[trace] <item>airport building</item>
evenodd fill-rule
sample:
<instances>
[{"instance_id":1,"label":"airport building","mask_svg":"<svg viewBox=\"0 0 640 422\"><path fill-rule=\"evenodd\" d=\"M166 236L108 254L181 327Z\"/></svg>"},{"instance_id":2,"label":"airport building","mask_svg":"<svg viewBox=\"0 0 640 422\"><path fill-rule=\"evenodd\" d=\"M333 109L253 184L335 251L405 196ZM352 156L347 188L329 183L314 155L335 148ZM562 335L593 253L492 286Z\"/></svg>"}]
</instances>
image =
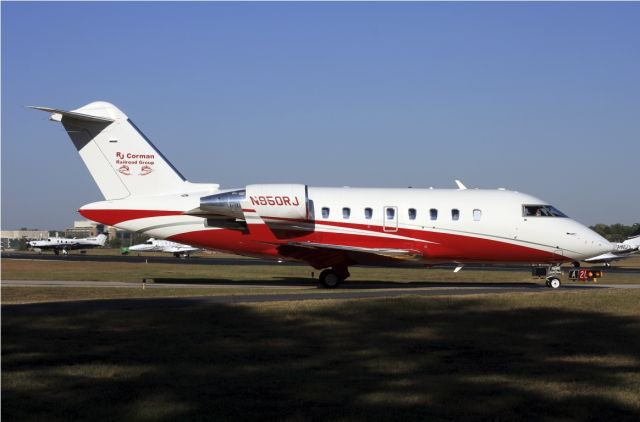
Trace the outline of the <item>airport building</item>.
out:
<instances>
[{"instance_id":1,"label":"airport building","mask_svg":"<svg viewBox=\"0 0 640 422\"><path fill-rule=\"evenodd\" d=\"M74 221L73 227L65 229L65 237L72 238L77 238L94 237L104 232L108 237L108 241L115 239L119 239L122 245L131 245L133 241L134 233L118 229L112 226L108 226L103 224L88 220L83 220L79 221Z\"/></svg>"},{"instance_id":2,"label":"airport building","mask_svg":"<svg viewBox=\"0 0 640 422\"><path fill-rule=\"evenodd\" d=\"M105 225L88 220L83 220L81 221L74 221L74 224L72 228L67 228L65 231L65 237L72 238L77 238L94 237L101 233L106 233L105 229Z\"/></svg>"},{"instance_id":3,"label":"airport building","mask_svg":"<svg viewBox=\"0 0 640 422\"><path fill-rule=\"evenodd\" d=\"M45 239L50 236L50 232L45 230L40 230L36 229L34 230L23 229L19 230L1 230L1 243L2 249L14 249L19 248L21 240L34 240Z\"/></svg>"},{"instance_id":4,"label":"airport building","mask_svg":"<svg viewBox=\"0 0 640 422\"><path fill-rule=\"evenodd\" d=\"M90 237L94 237L101 233L107 234L108 240L119 239L121 245L128 246L141 240L135 238L136 234L131 232L118 229L88 220L74 221L73 227L65 229L64 232L33 229L7 230L1 230L1 242L2 250L18 249L26 247L26 241L33 240L40 240L52 237L83 238Z\"/></svg>"}]
</instances>

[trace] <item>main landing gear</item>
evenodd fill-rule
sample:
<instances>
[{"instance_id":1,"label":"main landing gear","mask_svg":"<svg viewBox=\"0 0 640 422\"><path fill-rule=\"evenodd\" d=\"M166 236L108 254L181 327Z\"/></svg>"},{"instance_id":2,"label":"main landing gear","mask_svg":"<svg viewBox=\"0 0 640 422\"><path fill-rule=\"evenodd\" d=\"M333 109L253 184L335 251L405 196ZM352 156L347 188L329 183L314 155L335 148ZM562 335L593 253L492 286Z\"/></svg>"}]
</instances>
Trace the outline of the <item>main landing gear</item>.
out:
<instances>
[{"instance_id":1,"label":"main landing gear","mask_svg":"<svg viewBox=\"0 0 640 422\"><path fill-rule=\"evenodd\" d=\"M350 276L347 266L341 266L339 267L333 267L330 269L326 269L321 272L319 276L319 280L322 287L329 288L334 288L338 287L340 283Z\"/></svg>"}]
</instances>

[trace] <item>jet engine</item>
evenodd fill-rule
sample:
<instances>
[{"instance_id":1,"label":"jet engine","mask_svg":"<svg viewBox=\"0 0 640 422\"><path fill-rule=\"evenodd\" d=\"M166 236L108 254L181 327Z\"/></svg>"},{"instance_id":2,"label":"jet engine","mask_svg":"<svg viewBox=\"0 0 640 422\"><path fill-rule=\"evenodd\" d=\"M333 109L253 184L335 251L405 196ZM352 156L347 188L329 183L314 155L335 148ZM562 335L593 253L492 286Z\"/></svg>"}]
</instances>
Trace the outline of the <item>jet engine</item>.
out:
<instances>
[{"instance_id":1,"label":"jet engine","mask_svg":"<svg viewBox=\"0 0 640 422\"><path fill-rule=\"evenodd\" d=\"M240 219L246 219L245 214L254 212L263 218L283 219L288 220L307 220L309 216L308 197L307 185L297 184L258 184L249 185L244 189L224 192L200 198L200 208L188 214L197 215L209 218L222 217Z\"/></svg>"}]
</instances>

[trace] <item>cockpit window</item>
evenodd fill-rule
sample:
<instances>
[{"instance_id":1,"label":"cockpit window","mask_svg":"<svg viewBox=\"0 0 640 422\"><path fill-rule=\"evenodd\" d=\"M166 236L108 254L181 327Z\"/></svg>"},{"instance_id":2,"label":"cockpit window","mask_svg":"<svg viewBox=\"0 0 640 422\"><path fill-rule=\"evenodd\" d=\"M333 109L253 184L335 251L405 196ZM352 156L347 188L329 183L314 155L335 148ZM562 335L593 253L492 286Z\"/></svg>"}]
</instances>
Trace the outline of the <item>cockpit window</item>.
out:
<instances>
[{"instance_id":1,"label":"cockpit window","mask_svg":"<svg viewBox=\"0 0 640 422\"><path fill-rule=\"evenodd\" d=\"M567 216L556 208L550 205L523 205L523 217L562 217L566 218Z\"/></svg>"}]
</instances>

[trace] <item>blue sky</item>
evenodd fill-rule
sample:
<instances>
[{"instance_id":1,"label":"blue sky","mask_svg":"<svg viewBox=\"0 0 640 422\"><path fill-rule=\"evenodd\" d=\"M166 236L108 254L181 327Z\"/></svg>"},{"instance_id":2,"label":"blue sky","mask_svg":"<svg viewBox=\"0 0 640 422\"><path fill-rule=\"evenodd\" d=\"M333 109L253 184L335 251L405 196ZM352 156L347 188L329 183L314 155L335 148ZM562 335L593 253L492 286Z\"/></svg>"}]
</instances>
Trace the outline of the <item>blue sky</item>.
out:
<instances>
[{"instance_id":1,"label":"blue sky","mask_svg":"<svg viewBox=\"0 0 640 422\"><path fill-rule=\"evenodd\" d=\"M61 126L48 122L46 114L26 109L27 104L73 109L96 100L110 101L127 113L189 180L238 187L251 183L296 182L314 186L453 187L457 177L470 187L505 187L539 196L585 224L640 222L638 163L640 149L640 3L36 3L2 3L2 229L21 227L63 229L81 218L75 211L85 203L103 199Z\"/></svg>"}]
</instances>

